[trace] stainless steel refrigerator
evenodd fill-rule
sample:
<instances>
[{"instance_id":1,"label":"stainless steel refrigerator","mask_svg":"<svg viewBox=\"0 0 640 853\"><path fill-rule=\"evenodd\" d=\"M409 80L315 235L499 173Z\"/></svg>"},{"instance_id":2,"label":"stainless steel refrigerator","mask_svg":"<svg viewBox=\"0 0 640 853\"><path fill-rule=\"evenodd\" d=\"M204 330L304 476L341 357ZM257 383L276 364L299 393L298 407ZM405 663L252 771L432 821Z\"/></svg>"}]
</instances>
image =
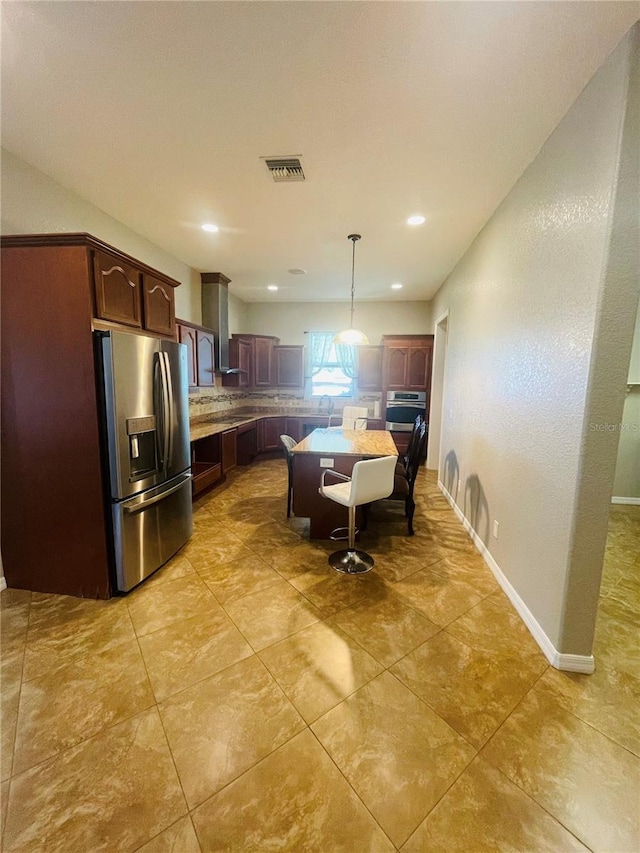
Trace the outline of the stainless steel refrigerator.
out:
<instances>
[{"instance_id":1,"label":"stainless steel refrigerator","mask_svg":"<svg viewBox=\"0 0 640 853\"><path fill-rule=\"evenodd\" d=\"M96 332L101 384L103 389L104 431L112 520L117 588L121 591L130 590L163 564L189 539L192 531L191 479L189 431L187 354L185 345L146 336L112 331Z\"/></svg>"}]
</instances>

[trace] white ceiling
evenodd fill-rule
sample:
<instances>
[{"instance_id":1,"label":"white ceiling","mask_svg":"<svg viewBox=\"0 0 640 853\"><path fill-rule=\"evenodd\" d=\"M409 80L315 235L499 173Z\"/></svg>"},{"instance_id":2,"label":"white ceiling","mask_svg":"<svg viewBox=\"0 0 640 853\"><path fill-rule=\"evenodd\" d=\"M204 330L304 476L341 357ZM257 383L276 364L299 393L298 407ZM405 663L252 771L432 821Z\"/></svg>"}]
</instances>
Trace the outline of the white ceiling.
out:
<instances>
[{"instance_id":1,"label":"white ceiling","mask_svg":"<svg viewBox=\"0 0 640 853\"><path fill-rule=\"evenodd\" d=\"M233 291L247 301L302 301L349 298L351 247L346 235L357 230L356 293L358 299L427 299L437 289L590 78L640 14L636 2L254 2L6 2L2 4L2 145L183 261L200 270L221 271L231 278ZM304 183L273 184L260 156L301 154L307 179ZM411 229L404 221L413 212L427 216L424 226ZM220 225L219 234L205 234L199 227L205 220ZM306 277L287 274L292 266L307 269ZM268 282L280 285L276 295L266 292ZM391 282L404 283L403 291L390 291Z\"/></svg>"}]
</instances>

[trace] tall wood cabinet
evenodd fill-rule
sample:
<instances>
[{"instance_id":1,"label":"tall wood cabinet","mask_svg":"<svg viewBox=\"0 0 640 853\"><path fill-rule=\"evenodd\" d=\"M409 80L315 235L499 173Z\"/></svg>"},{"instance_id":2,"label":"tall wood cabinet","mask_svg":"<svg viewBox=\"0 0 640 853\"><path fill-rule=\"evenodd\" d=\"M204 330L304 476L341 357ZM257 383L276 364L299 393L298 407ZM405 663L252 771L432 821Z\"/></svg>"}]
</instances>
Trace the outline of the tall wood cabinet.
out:
<instances>
[{"instance_id":1,"label":"tall wood cabinet","mask_svg":"<svg viewBox=\"0 0 640 853\"><path fill-rule=\"evenodd\" d=\"M111 591L110 517L105 500L92 325L118 324L131 332L170 327L173 316L173 291L178 282L86 234L26 235L2 238L1 400L2 459L1 510L2 561L8 586L94 598L109 598ZM168 312L163 304L167 295L171 303Z\"/></svg>"},{"instance_id":2,"label":"tall wood cabinet","mask_svg":"<svg viewBox=\"0 0 640 853\"><path fill-rule=\"evenodd\" d=\"M383 340L383 382L385 390L415 390L422 391L430 389L433 346L433 335L418 335L392 336L384 335Z\"/></svg>"}]
</instances>

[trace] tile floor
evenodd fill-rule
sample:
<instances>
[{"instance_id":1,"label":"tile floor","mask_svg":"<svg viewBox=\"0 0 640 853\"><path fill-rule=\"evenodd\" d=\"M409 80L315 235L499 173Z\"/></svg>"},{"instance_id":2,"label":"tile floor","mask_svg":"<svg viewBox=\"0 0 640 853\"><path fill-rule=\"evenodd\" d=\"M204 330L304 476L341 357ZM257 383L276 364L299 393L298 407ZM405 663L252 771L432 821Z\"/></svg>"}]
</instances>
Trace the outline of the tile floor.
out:
<instances>
[{"instance_id":1,"label":"tile floor","mask_svg":"<svg viewBox=\"0 0 640 853\"><path fill-rule=\"evenodd\" d=\"M628 853L639 850L640 742L638 632L640 625L640 508L613 507L595 650L598 666L594 676L565 675L550 668L428 474L419 478L415 538L406 537L401 505L377 508L363 543L377 559L372 574L349 579L332 572L325 561L332 544L305 541L305 521L285 518L285 462L271 459L233 473L226 484L196 505L194 539L164 569L128 597L99 602L10 590L2 592L2 817L4 853L126 851L193 853L197 851L405 851L601 851Z\"/></svg>"}]
</instances>

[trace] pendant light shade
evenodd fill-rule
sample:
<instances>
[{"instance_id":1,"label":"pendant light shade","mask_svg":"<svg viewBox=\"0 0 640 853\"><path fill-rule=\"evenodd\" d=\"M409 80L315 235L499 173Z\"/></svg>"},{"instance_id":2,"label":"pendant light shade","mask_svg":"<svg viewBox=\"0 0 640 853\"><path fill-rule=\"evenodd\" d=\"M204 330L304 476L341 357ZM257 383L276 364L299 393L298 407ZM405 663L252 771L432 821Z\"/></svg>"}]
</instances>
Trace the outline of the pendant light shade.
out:
<instances>
[{"instance_id":1,"label":"pendant light shade","mask_svg":"<svg viewBox=\"0 0 640 853\"><path fill-rule=\"evenodd\" d=\"M352 241L353 246L352 251L351 301L350 312L350 327L337 333L334 338L334 344L363 345L367 345L369 342L365 334L353 327L354 304L355 290L355 243L362 238L360 234L349 234L348 239Z\"/></svg>"}]
</instances>

